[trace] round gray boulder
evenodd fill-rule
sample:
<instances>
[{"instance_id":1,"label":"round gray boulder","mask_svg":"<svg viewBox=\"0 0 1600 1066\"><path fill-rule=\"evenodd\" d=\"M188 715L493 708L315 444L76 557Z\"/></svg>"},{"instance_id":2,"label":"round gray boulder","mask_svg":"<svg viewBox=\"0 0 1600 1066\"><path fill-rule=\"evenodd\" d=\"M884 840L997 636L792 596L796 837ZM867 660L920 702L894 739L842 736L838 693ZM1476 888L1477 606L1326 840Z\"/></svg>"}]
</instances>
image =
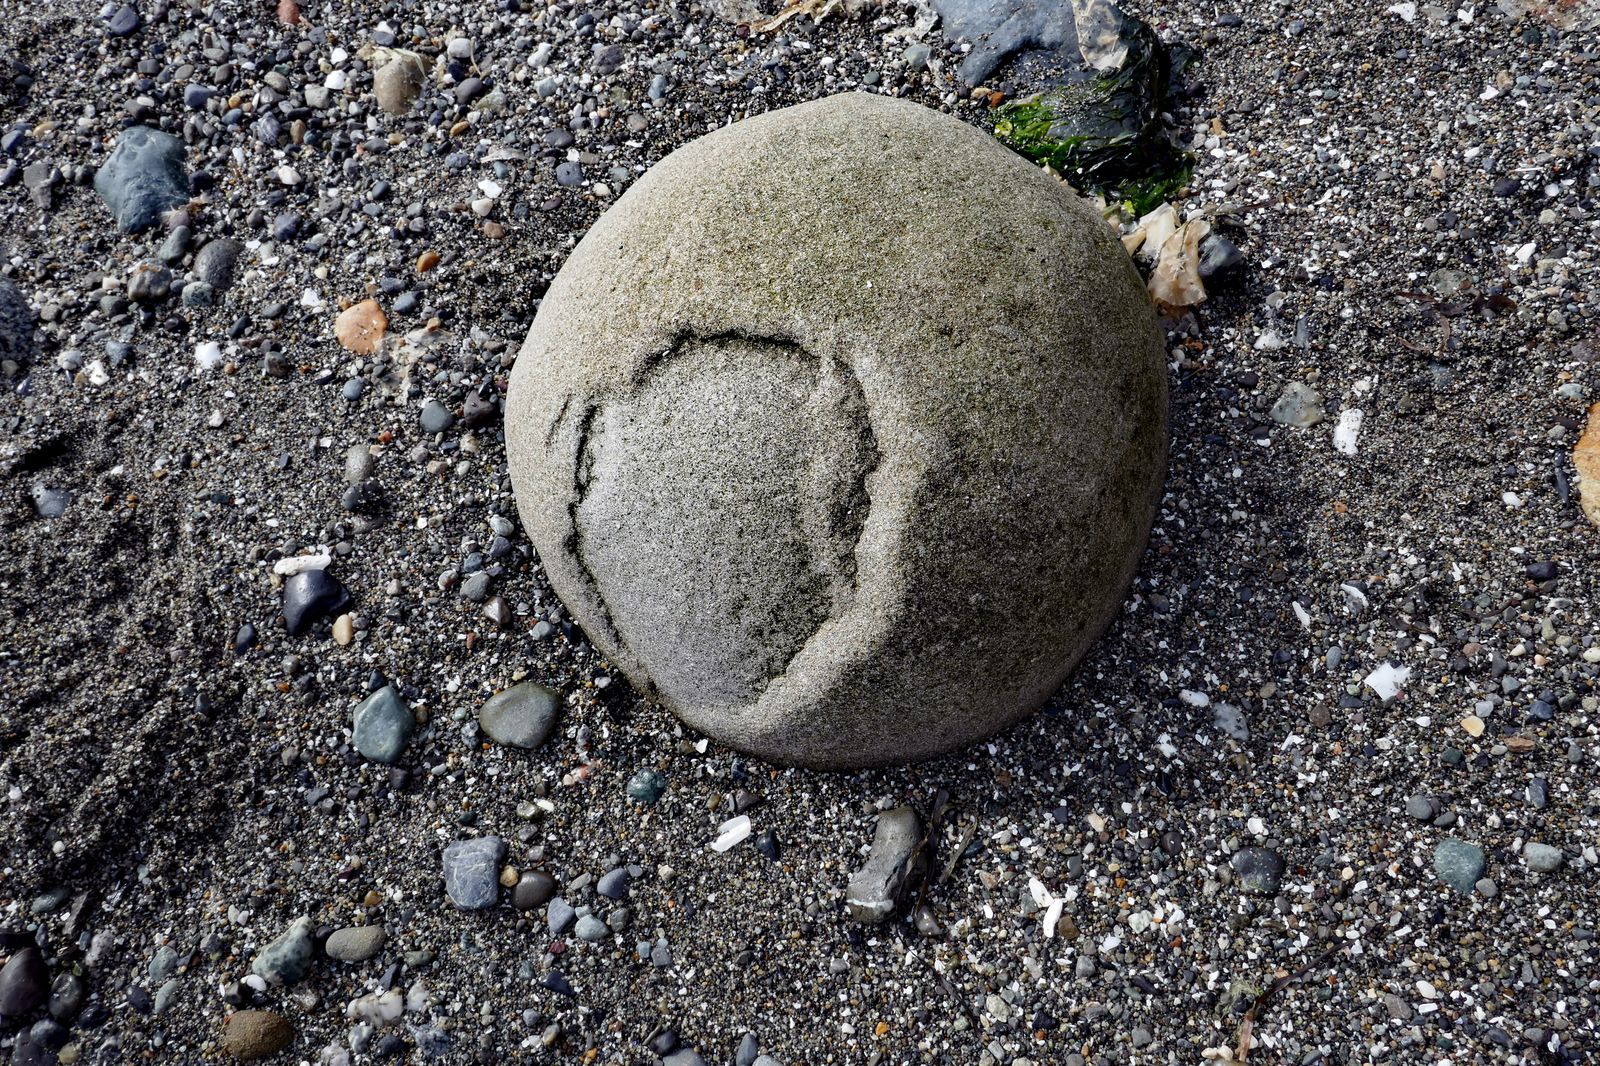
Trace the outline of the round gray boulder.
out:
<instances>
[{"instance_id":1,"label":"round gray boulder","mask_svg":"<svg viewBox=\"0 0 1600 1066\"><path fill-rule=\"evenodd\" d=\"M900 100L846 93L746 120L689 143L654 166L588 231L548 291L514 368L506 419L511 470L520 512L553 586L595 645L641 689L720 742L780 762L837 769L917 760L955 749L1012 724L1046 700L1120 609L1158 502L1167 446L1164 351L1144 285L1111 229L1087 201L962 121Z\"/></svg>"}]
</instances>

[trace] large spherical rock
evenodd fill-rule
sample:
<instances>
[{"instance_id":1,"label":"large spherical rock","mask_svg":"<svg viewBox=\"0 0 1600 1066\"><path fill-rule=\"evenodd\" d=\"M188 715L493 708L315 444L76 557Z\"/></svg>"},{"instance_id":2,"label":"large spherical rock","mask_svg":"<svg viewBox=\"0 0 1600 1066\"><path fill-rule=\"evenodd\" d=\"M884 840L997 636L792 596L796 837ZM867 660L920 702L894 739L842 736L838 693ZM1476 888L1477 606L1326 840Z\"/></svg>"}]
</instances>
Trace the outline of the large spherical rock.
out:
<instances>
[{"instance_id":1,"label":"large spherical rock","mask_svg":"<svg viewBox=\"0 0 1600 1066\"><path fill-rule=\"evenodd\" d=\"M780 762L850 768L927 758L996 732L1042 704L1116 614L1147 536L1165 464L1166 408L1163 348L1141 280L1111 230L1088 203L979 131L947 115L875 95L845 94L742 121L693 142L660 161L591 228L549 289L514 369L507 415L511 470L520 510L554 588L591 639L637 685L717 740Z\"/></svg>"}]
</instances>

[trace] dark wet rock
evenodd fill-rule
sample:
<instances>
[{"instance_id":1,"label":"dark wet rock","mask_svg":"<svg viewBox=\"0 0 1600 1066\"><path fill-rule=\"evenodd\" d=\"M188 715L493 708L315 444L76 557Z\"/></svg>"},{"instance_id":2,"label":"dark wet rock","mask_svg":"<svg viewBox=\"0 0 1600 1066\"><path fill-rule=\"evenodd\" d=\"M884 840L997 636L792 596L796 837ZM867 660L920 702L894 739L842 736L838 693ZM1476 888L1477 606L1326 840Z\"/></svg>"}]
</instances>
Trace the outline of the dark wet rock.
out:
<instances>
[{"instance_id":1,"label":"dark wet rock","mask_svg":"<svg viewBox=\"0 0 1600 1066\"><path fill-rule=\"evenodd\" d=\"M163 213L188 201L189 191L184 165L184 143L170 134L144 126L135 126L124 130L110 156L94 177L94 187L110 208L122 232L137 232L154 224Z\"/></svg>"},{"instance_id":2,"label":"dark wet rock","mask_svg":"<svg viewBox=\"0 0 1600 1066\"><path fill-rule=\"evenodd\" d=\"M219 292L227 290L234 282L237 263L244 246L237 241L225 237L207 242L196 255L192 268L194 275Z\"/></svg>"},{"instance_id":3,"label":"dark wet rock","mask_svg":"<svg viewBox=\"0 0 1600 1066\"><path fill-rule=\"evenodd\" d=\"M543 905L555 896L556 886L554 879L542 871L535 870L523 873L512 891L512 905L519 910L530 910Z\"/></svg>"},{"instance_id":4,"label":"dark wet rock","mask_svg":"<svg viewBox=\"0 0 1600 1066\"><path fill-rule=\"evenodd\" d=\"M882 921L894 914L913 871L914 855L922 837L921 821L916 811L908 806L901 806L879 814L872 847L867 862L851 879L846 890L846 904L852 917L859 922L874 923Z\"/></svg>"},{"instance_id":5,"label":"dark wet rock","mask_svg":"<svg viewBox=\"0 0 1600 1066\"><path fill-rule=\"evenodd\" d=\"M69 971L59 975L51 986L48 1004L48 1011L51 1016L62 1023L70 1024L81 1012L87 1000L88 988L84 979L77 974Z\"/></svg>"},{"instance_id":6,"label":"dark wet rock","mask_svg":"<svg viewBox=\"0 0 1600 1066\"><path fill-rule=\"evenodd\" d=\"M9 361L24 364L31 362L37 353L33 334L36 317L30 305L16 285L8 279L0 278L0 361Z\"/></svg>"},{"instance_id":7,"label":"dark wet rock","mask_svg":"<svg viewBox=\"0 0 1600 1066\"><path fill-rule=\"evenodd\" d=\"M282 610L289 636L298 636L307 631L313 623L344 608L349 602L349 594L342 584L324 570L309 570L290 576L284 585Z\"/></svg>"},{"instance_id":8,"label":"dark wet rock","mask_svg":"<svg viewBox=\"0 0 1600 1066\"><path fill-rule=\"evenodd\" d=\"M1278 893L1286 868L1285 860L1276 851L1263 847L1245 847L1235 853L1231 861L1233 871L1242 889L1249 894L1270 896Z\"/></svg>"},{"instance_id":9,"label":"dark wet rock","mask_svg":"<svg viewBox=\"0 0 1600 1066\"><path fill-rule=\"evenodd\" d=\"M446 891L452 903L462 910L475 910L493 907L498 897L498 880L501 862L506 850L504 842L496 836L485 836L453 842L443 850L442 865Z\"/></svg>"},{"instance_id":10,"label":"dark wet rock","mask_svg":"<svg viewBox=\"0 0 1600 1066\"><path fill-rule=\"evenodd\" d=\"M1208 279L1235 269L1243 263L1243 255L1234 243L1227 238L1218 234L1211 234L1202 241L1200 248L1200 259L1197 270L1201 278Z\"/></svg>"},{"instance_id":11,"label":"dark wet rock","mask_svg":"<svg viewBox=\"0 0 1600 1066\"><path fill-rule=\"evenodd\" d=\"M659 801L667 786L667 780L663 774L653 769L645 768L635 772L627 783L625 791L630 800L645 806L653 806Z\"/></svg>"},{"instance_id":12,"label":"dark wet rock","mask_svg":"<svg viewBox=\"0 0 1600 1066\"><path fill-rule=\"evenodd\" d=\"M0 972L0 1015L8 1019L22 1019L38 1010L48 999L50 988L49 973L42 954L37 947L26 947L12 955Z\"/></svg>"},{"instance_id":13,"label":"dark wet rock","mask_svg":"<svg viewBox=\"0 0 1600 1066\"><path fill-rule=\"evenodd\" d=\"M553 730L562 703L560 693L546 686L529 681L520 683L490 698L478 712L478 721L484 732L497 743L527 749L535 749L544 744Z\"/></svg>"}]
</instances>

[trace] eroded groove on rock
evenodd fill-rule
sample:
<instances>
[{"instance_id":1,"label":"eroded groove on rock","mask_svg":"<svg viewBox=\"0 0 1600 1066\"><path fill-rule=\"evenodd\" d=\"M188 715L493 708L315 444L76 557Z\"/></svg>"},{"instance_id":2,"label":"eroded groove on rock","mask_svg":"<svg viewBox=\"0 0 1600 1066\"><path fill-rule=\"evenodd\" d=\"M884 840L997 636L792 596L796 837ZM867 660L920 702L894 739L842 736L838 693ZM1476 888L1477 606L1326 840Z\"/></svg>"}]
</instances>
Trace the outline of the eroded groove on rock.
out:
<instances>
[{"instance_id":1,"label":"eroded groove on rock","mask_svg":"<svg viewBox=\"0 0 1600 1066\"><path fill-rule=\"evenodd\" d=\"M754 703L828 620L839 616L855 598L856 547L870 507L865 481L879 459L863 393L850 370L834 360L823 360L792 341L735 334L685 335L638 367L626 393L597 400L581 429L571 509L572 549L617 643L644 664L664 692L691 674L723 678L717 699L730 706ZM633 630L652 634L642 642Z\"/></svg>"}]
</instances>

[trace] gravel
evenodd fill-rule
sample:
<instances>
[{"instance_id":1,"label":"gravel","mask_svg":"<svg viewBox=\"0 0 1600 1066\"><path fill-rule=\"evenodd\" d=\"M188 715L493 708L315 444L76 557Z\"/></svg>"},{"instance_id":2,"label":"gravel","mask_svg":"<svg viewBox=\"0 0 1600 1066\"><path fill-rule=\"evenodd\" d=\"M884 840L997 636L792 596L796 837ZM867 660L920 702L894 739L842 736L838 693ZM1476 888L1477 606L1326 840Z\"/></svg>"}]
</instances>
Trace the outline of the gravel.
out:
<instances>
[{"instance_id":1,"label":"gravel","mask_svg":"<svg viewBox=\"0 0 1600 1066\"><path fill-rule=\"evenodd\" d=\"M1537 15L1419 4L1410 22L1380 5L1132 5L1165 35L1201 47L1174 115L1196 166L1183 209L1205 208L1244 261L1208 282L1207 302L1166 322L1174 436L1166 496L1124 613L1042 713L987 743L920 766L855 774L802 774L711 745L618 681L553 598L513 512L498 421L425 436L418 417L428 398L457 411L486 383L495 394L564 252L641 171L678 144L740 116L866 83L984 123L989 110L952 80L963 55L907 5L745 32L710 6L304 3L292 25L263 5L141 3L126 36L112 36L98 6L11 4L0 102L0 309L15 288L29 339L13 342L0 312L1 676L0 966L38 949L51 999L0 1033L7 1059L49 1018L81 1062L219 1059L247 1011L281 1018L296 1062L405 1061L449 1038L438 1062L655 1061L649 1038L668 1027L708 1062L727 1062L752 1032L762 1062L1198 1062L1206 1048L1238 1047L1241 1017L1280 976L1296 975L1255 1012L1249 1061L1584 1062L1595 1057L1599 834L1592 768L1600 748L1600 571L1567 456L1600 385L1595 166L1600 40ZM543 900L464 913L449 903L437 856L453 840L495 834L505 861L603 919L616 904L569 883L631 866L628 934L591 944L548 931ZM951 805L932 838L931 934L902 914L868 928L851 921L844 897L884 810L915 804L926 822L941 789ZM183 143L183 216L123 235L92 178L130 125L161 126ZM384 953L359 967L314 955L305 980L275 987L249 971L257 952L304 915L323 930L382 926ZM487 698L527 680L563 693L559 726L534 753L488 743L473 719ZM325 551L351 602L288 636L276 561ZM417 722L399 763L372 763L350 745L351 706L391 683ZM393 303L385 278L420 297L373 356L340 349L331 332L343 300ZM371 99L379 35L425 58L414 101L397 117ZM193 307L170 292L197 274L194 249L239 241L233 284ZM477 553L511 614L504 630L437 579ZM1483 849L1484 870L1462 895L1436 879L1432 852L1448 836ZM1276 850L1286 867L1275 896L1244 893L1229 863L1246 846ZM1269 415L1291 381L1322 395L1326 420L1302 429ZM347 451L371 449L371 504L341 508ZM166 945L187 960L159 1017L147 966ZM131 302L126 283L144 261L173 274L166 300ZM753 819L752 840L719 855L706 845L736 811ZM1334 451L1331 431L1345 409L1365 412L1354 456ZM21 181L36 162L63 174L44 211ZM1411 671L1392 700L1362 685L1388 661ZM986 621L973 604L946 603L952 639ZM1448 828L1407 814L1414 796L1440 798ZM35 485L71 494L61 516L36 513ZM1216 704L1239 707L1249 739L1217 730ZM284 211L302 216L302 235L280 245L269 228ZM157 255L182 220L191 249L170 265ZM304 102L335 71L347 76L323 110ZM624 53L611 76L590 69L599 43ZM1559 868L1535 872L1533 842L1562 849ZM487 216L470 209L485 179L503 188ZM387 997L374 1025L348 1011L369 995ZM466 76L490 87L465 109L453 97ZM216 90L202 111L182 104L190 81ZM452 34L473 38L471 61L442 56ZM751 846L770 828L784 844L778 863ZM66 904L34 914L33 901L64 887ZM352 614L350 644L330 635L341 612Z\"/></svg>"}]
</instances>

